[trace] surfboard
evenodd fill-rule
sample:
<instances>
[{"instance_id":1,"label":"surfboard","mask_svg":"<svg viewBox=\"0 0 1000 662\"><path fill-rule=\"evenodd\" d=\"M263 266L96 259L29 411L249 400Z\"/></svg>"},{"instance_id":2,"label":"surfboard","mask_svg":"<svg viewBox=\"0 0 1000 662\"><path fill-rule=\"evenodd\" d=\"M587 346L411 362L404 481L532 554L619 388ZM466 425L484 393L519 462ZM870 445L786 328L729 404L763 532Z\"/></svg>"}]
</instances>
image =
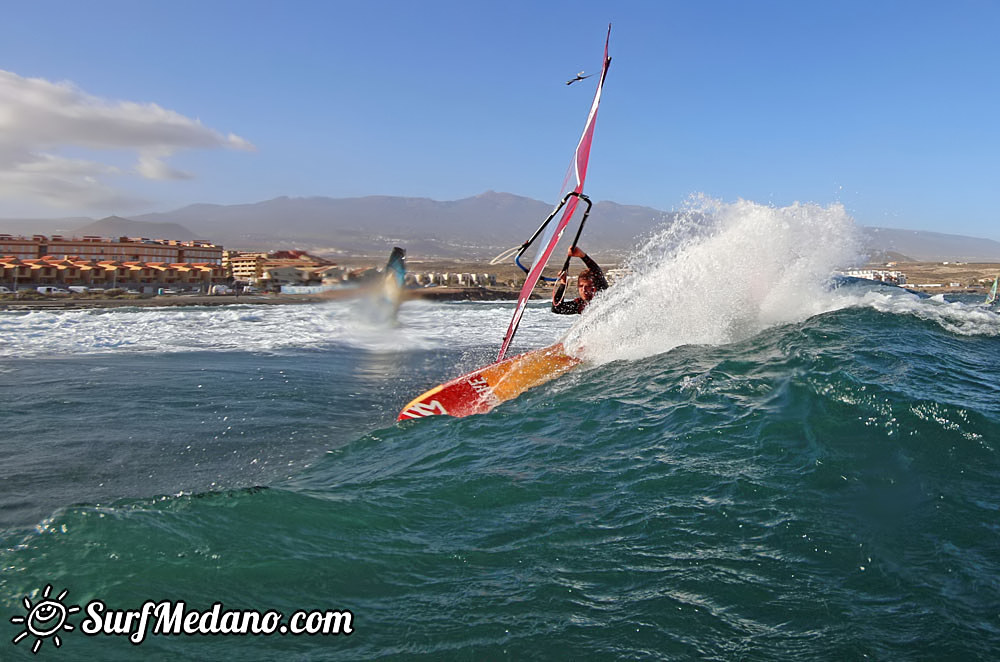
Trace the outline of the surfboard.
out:
<instances>
[{"instance_id":1,"label":"surfboard","mask_svg":"<svg viewBox=\"0 0 1000 662\"><path fill-rule=\"evenodd\" d=\"M567 354L562 344L557 344L511 357L458 377L426 392L406 405L396 420L406 420L437 415L460 417L485 413L502 403L515 398L525 391L557 378L579 364L581 360Z\"/></svg>"}]
</instances>

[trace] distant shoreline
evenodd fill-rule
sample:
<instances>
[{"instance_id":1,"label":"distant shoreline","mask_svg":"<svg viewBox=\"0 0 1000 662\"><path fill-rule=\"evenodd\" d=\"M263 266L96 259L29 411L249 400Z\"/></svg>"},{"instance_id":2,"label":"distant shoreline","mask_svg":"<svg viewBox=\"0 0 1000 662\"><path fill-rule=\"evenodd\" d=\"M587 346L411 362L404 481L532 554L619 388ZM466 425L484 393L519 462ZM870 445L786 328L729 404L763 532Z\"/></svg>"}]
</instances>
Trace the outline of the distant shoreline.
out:
<instances>
[{"instance_id":1,"label":"distant shoreline","mask_svg":"<svg viewBox=\"0 0 1000 662\"><path fill-rule=\"evenodd\" d=\"M85 295L62 295L41 299L15 300L6 295L0 299L0 310L71 310L105 308L252 305L289 305L319 303L336 300L346 300L361 295L355 287L331 290L318 294L265 294L243 295L140 295L135 298L90 298ZM989 287L968 285L969 281L981 278L991 278L1000 272L1000 263L963 263L901 262L891 264L891 268L905 271L909 282L901 286L905 289L930 294L960 294L984 296ZM511 267L499 267L476 263L453 264L416 261L422 269L433 271L449 271L459 269L470 271L498 270L509 285L498 285L490 287L434 287L408 288L404 290L405 300L450 301L517 301L519 290L517 281L520 272ZM532 300L544 300L550 297L550 289L536 289L532 296ZM941 283L937 286L927 287L925 283ZM967 283L959 286L951 285L955 281ZM871 265L881 269L890 265Z\"/></svg>"},{"instance_id":2,"label":"distant shoreline","mask_svg":"<svg viewBox=\"0 0 1000 662\"><path fill-rule=\"evenodd\" d=\"M346 289L307 295L282 294L234 295L156 295L125 299L106 299L66 296L27 300L0 299L0 311L36 310L77 310L130 307L172 307L254 305L291 305L318 304L333 301L343 301L358 297L357 291ZM438 287L405 290L404 301L517 301L518 290L507 288L464 288ZM918 287L903 284L902 289L930 294L970 294L983 295L987 288ZM536 291L532 295L531 300L547 300L550 295Z\"/></svg>"}]
</instances>

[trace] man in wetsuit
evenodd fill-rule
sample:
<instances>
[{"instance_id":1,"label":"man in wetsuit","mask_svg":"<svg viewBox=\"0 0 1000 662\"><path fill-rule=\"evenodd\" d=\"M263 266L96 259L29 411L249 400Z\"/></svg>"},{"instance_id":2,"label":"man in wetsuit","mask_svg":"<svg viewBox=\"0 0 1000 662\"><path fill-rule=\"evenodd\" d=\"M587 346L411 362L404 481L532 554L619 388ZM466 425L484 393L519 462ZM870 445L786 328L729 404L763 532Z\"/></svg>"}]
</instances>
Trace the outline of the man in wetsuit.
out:
<instances>
[{"instance_id":1,"label":"man in wetsuit","mask_svg":"<svg viewBox=\"0 0 1000 662\"><path fill-rule=\"evenodd\" d=\"M584 310L595 294L608 288L608 283L599 265L578 247L574 246L567 251L569 255L583 260L587 268L580 272L577 279L580 297L569 301L562 301L567 282L567 272L563 271L559 274L553 294L552 307L552 312L559 314L579 314Z\"/></svg>"}]
</instances>

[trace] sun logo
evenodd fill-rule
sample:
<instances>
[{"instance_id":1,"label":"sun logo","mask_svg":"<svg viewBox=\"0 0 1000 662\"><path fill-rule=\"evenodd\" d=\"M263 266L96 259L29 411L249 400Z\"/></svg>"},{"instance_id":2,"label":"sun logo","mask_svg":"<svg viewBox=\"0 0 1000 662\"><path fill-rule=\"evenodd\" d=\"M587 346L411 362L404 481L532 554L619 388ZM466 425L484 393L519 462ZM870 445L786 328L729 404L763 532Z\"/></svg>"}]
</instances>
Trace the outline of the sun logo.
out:
<instances>
[{"instance_id":1,"label":"sun logo","mask_svg":"<svg viewBox=\"0 0 1000 662\"><path fill-rule=\"evenodd\" d=\"M45 638L51 637L55 646L60 647L62 643L59 634L62 630L72 631L74 626L65 622L68 615L79 611L80 606L72 606L68 607L61 602L68 593L68 589L64 590L53 599L49 597L52 590L52 585L46 585L42 595L42 600L33 605L28 595L23 598L23 603L27 611L27 616L16 616L11 618L10 622L16 624L24 624L25 629L12 639L15 645L28 636L32 635L37 637L31 651L36 655Z\"/></svg>"}]
</instances>

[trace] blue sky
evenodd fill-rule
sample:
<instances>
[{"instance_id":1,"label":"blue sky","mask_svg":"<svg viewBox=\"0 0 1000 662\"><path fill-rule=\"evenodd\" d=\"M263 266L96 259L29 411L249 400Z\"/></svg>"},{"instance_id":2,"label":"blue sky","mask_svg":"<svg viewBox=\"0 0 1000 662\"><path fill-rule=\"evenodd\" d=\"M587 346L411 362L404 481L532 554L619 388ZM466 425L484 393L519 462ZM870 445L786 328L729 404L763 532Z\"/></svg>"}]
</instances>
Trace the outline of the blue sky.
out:
<instances>
[{"instance_id":1,"label":"blue sky","mask_svg":"<svg viewBox=\"0 0 1000 662\"><path fill-rule=\"evenodd\" d=\"M675 210L693 193L779 205L795 202L842 203L860 224L943 231L998 239L995 190L1000 177L1000 73L1000 3L978 0L943 3L897 2L705 1L669 2L222 2L57 2L38 0L5 6L0 37L0 217L126 214L168 210L195 202L248 203L280 196L406 195L452 200L494 189L554 202L589 108L595 79L564 86L577 71L598 72L607 22L612 22L611 65L596 131L587 188L592 198Z\"/></svg>"}]
</instances>

